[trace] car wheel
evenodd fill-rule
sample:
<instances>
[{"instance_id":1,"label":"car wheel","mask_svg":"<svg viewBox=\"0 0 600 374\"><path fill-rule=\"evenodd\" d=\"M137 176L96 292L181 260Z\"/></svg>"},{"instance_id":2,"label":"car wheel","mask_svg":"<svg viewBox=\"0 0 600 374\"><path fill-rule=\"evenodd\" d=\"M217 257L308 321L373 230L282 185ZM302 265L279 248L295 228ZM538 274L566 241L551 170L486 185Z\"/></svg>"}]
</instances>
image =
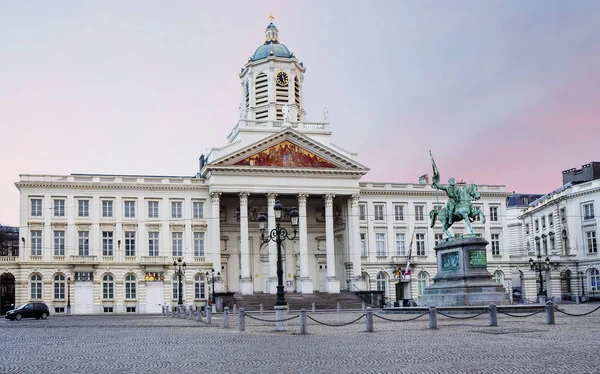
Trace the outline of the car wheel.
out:
<instances>
[{"instance_id":1,"label":"car wheel","mask_svg":"<svg viewBox=\"0 0 600 374\"><path fill-rule=\"evenodd\" d=\"M41 314L41 318L43 319L47 319L48 316L47 313L46 314L45 312Z\"/></svg>"},{"instance_id":2,"label":"car wheel","mask_svg":"<svg viewBox=\"0 0 600 374\"><path fill-rule=\"evenodd\" d=\"M20 314L16 314L15 317L16 320L19 321L22 319L22 315Z\"/></svg>"}]
</instances>

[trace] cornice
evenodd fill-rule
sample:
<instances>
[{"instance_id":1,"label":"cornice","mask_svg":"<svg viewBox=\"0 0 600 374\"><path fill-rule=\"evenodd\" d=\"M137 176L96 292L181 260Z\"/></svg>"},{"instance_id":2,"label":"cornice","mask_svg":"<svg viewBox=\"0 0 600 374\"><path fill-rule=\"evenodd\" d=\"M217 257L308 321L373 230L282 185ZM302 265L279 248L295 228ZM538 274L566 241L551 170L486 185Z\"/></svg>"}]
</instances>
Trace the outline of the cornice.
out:
<instances>
[{"instance_id":1,"label":"cornice","mask_svg":"<svg viewBox=\"0 0 600 374\"><path fill-rule=\"evenodd\" d=\"M235 166L227 166L213 165L206 167L206 171L210 171L213 175L226 174L266 174L293 174L324 175L349 175L361 177L367 173L367 170L349 169L330 169L308 168L294 168L272 167L242 166L237 165ZM220 172L218 174L214 172Z\"/></svg>"},{"instance_id":2,"label":"cornice","mask_svg":"<svg viewBox=\"0 0 600 374\"><path fill-rule=\"evenodd\" d=\"M108 190L112 189L133 190L187 190L200 191L204 190L208 193L208 185L177 185L134 183L107 183L89 182L85 183L79 182L57 182L35 181L27 181L25 182L16 182L15 185L19 190L23 188L47 188L70 189L97 189Z\"/></svg>"},{"instance_id":3,"label":"cornice","mask_svg":"<svg viewBox=\"0 0 600 374\"><path fill-rule=\"evenodd\" d=\"M421 190L423 191L415 190L365 190L361 189L360 192L361 197L369 195L400 195L435 196L437 192L433 191L429 191ZM500 197L505 198L511 194L507 192L480 192L480 197Z\"/></svg>"}]
</instances>

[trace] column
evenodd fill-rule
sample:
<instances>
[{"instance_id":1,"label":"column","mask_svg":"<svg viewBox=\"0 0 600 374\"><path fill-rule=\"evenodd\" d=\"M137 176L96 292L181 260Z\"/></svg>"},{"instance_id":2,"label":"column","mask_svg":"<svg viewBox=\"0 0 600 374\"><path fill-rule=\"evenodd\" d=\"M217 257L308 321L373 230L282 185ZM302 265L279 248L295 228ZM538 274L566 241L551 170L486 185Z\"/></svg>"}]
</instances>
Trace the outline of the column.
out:
<instances>
[{"instance_id":1,"label":"column","mask_svg":"<svg viewBox=\"0 0 600 374\"><path fill-rule=\"evenodd\" d=\"M333 199L336 195L329 194L324 196L325 202L326 235L326 253L327 275L325 283L325 291L329 293L340 293L340 285L335 276L335 260L334 239L333 216Z\"/></svg>"},{"instance_id":2,"label":"column","mask_svg":"<svg viewBox=\"0 0 600 374\"><path fill-rule=\"evenodd\" d=\"M209 253L215 272L220 272L221 270L220 236L220 192L211 192L210 196L212 204L212 212L211 216L212 220L211 225L211 236ZM215 283L216 292L220 292L222 288L222 281L218 282L220 283Z\"/></svg>"},{"instance_id":3,"label":"column","mask_svg":"<svg viewBox=\"0 0 600 374\"><path fill-rule=\"evenodd\" d=\"M299 221L299 240L300 262L300 293L306 294L313 293L313 284L310 277L308 255L308 244L307 221L307 194L299 194L298 197Z\"/></svg>"},{"instance_id":4,"label":"column","mask_svg":"<svg viewBox=\"0 0 600 374\"><path fill-rule=\"evenodd\" d=\"M351 237L349 241L351 251L350 249L353 265L353 271L351 283L351 291L366 290L366 285L364 279L362 278L361 263L360 235L359 214L359 205L360 195L356 194L351 196L350 226L350 233Z\"/></svg>"},{"instance_id":5,"label":"column","mask_svg":"<svg viewBox=\"0 0 600 374\"><path fill-rule=\"evenodd\" d=\"M240 201L240 254L241 276L239 283L239 291L243 294L253 294L253 286L252 279L250 276L250 257L248 231L248 198L249 194L245 192L239 193Z\"/></svg>"},{"instance_id":6,"label":"column","mask_svg":"<svg viewBox=\"0 0 600 374\"><path fill-rule=\"evenodd\" d=\"M267 292L271 294L276 294L277 278L276 270L277 264L277 249L275 241L269 241L268 245L269 261L269 277L267 281ZM268 200L268 225L267 232L265 232L265 237L274 229L276 225L274 212L273 208L275 203L275 200L277 195L273 193L267 194Z\"/></svg>"}]
</instances>

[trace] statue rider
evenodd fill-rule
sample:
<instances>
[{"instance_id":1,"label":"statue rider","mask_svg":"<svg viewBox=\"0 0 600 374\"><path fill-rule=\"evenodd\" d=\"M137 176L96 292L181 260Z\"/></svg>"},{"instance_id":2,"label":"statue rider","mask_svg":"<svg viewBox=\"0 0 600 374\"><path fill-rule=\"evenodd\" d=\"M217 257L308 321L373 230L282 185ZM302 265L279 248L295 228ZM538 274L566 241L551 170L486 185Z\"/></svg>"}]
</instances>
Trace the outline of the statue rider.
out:
<instances>
[{"instance_id":1,"label":"statue rider","mask_svg":"<svg viewBox=\"0 0 600 374\"><path fill-rule=\"evenodd\" d=\"M448 223L449 227L453 222L453 217L456 207L460 201L460 195L461 189L455 185L455 179L451 177L448 181L448 186L439 185L434 177L432 187L441 190L445 191L448 197L447 207Z\"/></svg>"}]
</instances>

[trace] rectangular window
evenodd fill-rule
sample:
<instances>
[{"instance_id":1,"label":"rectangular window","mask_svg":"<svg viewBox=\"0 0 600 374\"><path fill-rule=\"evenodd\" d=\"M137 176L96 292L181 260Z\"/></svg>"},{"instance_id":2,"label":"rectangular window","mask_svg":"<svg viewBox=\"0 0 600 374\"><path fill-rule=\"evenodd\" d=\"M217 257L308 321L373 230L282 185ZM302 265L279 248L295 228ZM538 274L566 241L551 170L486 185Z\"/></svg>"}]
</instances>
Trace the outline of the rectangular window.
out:
<instances>
[{"instance_id":1,"label":"rectangular window","mask_svg":"<svg viewBox=\"0 0 600 374\"><path fill-rule=\"evenodd\" d=\"M63 307L56 307L54 308L55 310L55 314L61 314L65 313L65 308Z\"/></svg>"},{"instance_id":2,"label":"rectangular window","mask_svg":"<svg viewBox=\"0 0 600 374\"><path fill-rule=\"evenodd\" d=\"M93 280L93 273L91 272L75 272L74 280L76 281L87 282L92 282Z\"/></svg>"},{"instance_id":3,"label":"rectangular window","mask_svg":"<svg viewBox=\"0 0 600 374\"><path fill-rule=\"evenodd\" d=\"M31 199L31 216L34 217L41 217L42 215L42 199Z\"/></svg>"},{"instance_id":4,"label":"rectangular window","mask_svg":"<svg viewBox=\"0 0 600 374\"><path fill-rule=\"evenodd\" d=\"M594 217L594 208L593 203L588 203L583 205L584 215L584 220L593 219Z\"/></svg>"},{"instance_id":5,"label":"rectangular window","mask_svg":"<svg viewBox=\"0 0 600 374\"><path fill-rule=\"evenodd\" d=\"M182 256L183 237L183 233L179 232L173 232L172 235L172 255L175 256Z\"/></svg>"},{"instance_id":6,"label":"rectangular window","mask_svg":"<svg viewBox=\"0 0 600 374\"><path fill-rule=\"evenodd\" d=\"M405 234L401 233L396 233L396 254L399 256L404 256L406 255L405 244Z\"/></svg>"},{"instance_id":7,"label":"rectangular window","mask_svg":"<svg viewBox=\"0 0 600 374\"><path fill-rule=\"evenodd\" d=\"M42 231L40 230L32 230L31 233L31 255L36 256L41 256L42 254Z\"/></svg>"},{"instance_id":8,"label":"rectangular window","mask_svg":"<svg viewBox=\"0 0 600 374\"><path fill-rule=\"evenodd\" d=\"M500 255L500 235L498 234L491 234L491 239L492 255L496 256Z\"/></svg>"},{"instance_id":9,"label":"rectangular window","mask_svg":"<svg viewBox=\"0 0 600 374\"><path fill-rule=\"evenodd\" d=\"M545 229L546 227L546 222L545 217L541 217L541 223L542 229Z\"/></svg>"},{"instance_id":10,"label":"rectangular window","mask_svg":"<svg viewBox=\"0 0 600 374\"><path fill-rule=\"evenodd\" d=\"M586 232L587 248L588 253L597 253L597 249L596 232L594 231L588 231L590 232Z\"/></svg>"},{"instance_id":11,"label":"rectangular window","mask_svg":"<svg viewBox=\"0 0 600 374\"><path fill-rule=\"evenodd\" d=\"M102 217L107 218L113 217L113 201L111 200L102 200Z\"/></svg>"},{"instance_id":12,"label":"rectangular window","mask_svg":"<svg viewBox=\"0 0 600 374\"><path fill-rule=\"evenodd\" d=\"M385 234L383 233L376 233L376 255L379 256L384 256L386 255L385 246Z\"/></svg>"},{"instance_id":13,"label":"rectangular window","mask_svg":"<svg viewBox=\"0 0 600 374\"><path fill-rule=\"evenodd\" d=\"M548 221L549 227L553 227L554 223L553 215L551 212L548 216Z\"/></svg>"},{"instance_id":14,"label":"rectangular window","mask_svg":"<svg viewBox=\"0 0 600 374\"><path fill-rule=\"evenodd\" d=\"M367 256L367 252L366 237L366 233L360 233L360 242L361 252L361 256Z\"/></svg>"},{"instance_id":15,"label":"rectangular window","mask_svg":"<svg viewBox=\"0 0 600 374\"><path fill-rule=\"evenodd\" d=\"M547 239L545 238L543 238L542 244L543 252L546 256L548 253L548 246Z\"/></svg>"},{"instance_id":16,"label":"rectangular window","mask_svg":"<svg viewBox=\"0 0 600 374\"><path fill-rule=\"evenodd\" d=\"M54 201L54 217L64 217L65 215L65 200L63 199L57 199L55 200Z\"/></svg>"},{"instance_id":17,"label":"rectangular window","mask_svg":"<svg viewBox=\"0 0 600 374\"><path fill-rule=\"evenodd\" d=\"M113 256L113 252L114 233L105 231L103 232L102 233L102 238L103 256Z\"/></svg>"},{"instance_id":18,"label":"rectangular window","mask_svg":"<svg viewBox=\"0 0 600 374\"><path fill-rule=\"evenodd\" d=\"M172 201L171 204L171 218L174 219L178 219L182 218L182 205L183 205L181 201Z\"/></svg>"},{"instance_id":19,"label":"rectangular window","mask_svg":"<svg viewBox=\"0 0 600 374\"><path fill-rule=\"evenodd\" d=\"M36 279L31 281L31 299L40 300L42 299L42 284L41 277L37 276L40 277Z\"/></svg>"},{"instance_id":20,"label":"rectangular window","mask_svg":"<svg viewBox=\"0 0 600 374\"><path fill-rule=\"evenodd\" d=\"M64 280L60 281L55 281L54 284L54 299L57 300L64 300L65 298L65 287L64 278L61 278Z\"/></svg>"},{"instance_id":21,"label":"rectangular window","mask_svg":"<svg viewBox=\"0 0 600 374\"><path fill-rule=\"evenodd\" d=\"M125 201L124 204L124 217L127 218L135 218L136 214L135 213L135 201Z\"/></svg>"},{"instance_id":22,"label":"rectangular window","mask_svg":"<svg viewBox=\"0 0 600 374\"><path fill-rule=\"evenodd\" d=\"M555 244L554 235L551 235L550 238L550 249L551 251L555 251Z\"/></svg>"},{"instance_id":23,"label":"rectangular window","mask_svg":"<svg viewBox=\"0 0 600 374\"><path fill-rule=\"evenodd\" d=\"M129 231L125 232L125 256L136 256L136 233L132 231Z\"/></svg>"},{"instance_id":24,"label":"rectangular window","mask_svg":"<svg viewBox=\"0 0 600 374\"><path fill-rule=\"evenodd\" d=\"M394 208L394 216L396 221L404 221L404 206L402 205L395 205Z\"/></svg>"},{"instance_id":25,"label":"rectangular window","mask_svg":"<svg viewBox=\"0 0 600 374\"><path fill-rule=\"evenodd\" d=\"M536 254L540 254L541 256L541 252L540 241L538 238L535 243L536 253Z\"/></svg>"},{"instance_id":26,"label":"rectangular window","mask_svg":"<svg viewBox=\"0 0 600 374\"><path fill-rule=\"evenodd\" d=\"M377 221L383 221L384 219L385 212L384 211L384 205L382 204L375 204L374 207L374 219Z\"/></svg>"},{"instance_id":27,"label":"rectangular window","mask_svg":"<svg viewBox=\"0 0 600 374\"><path fill-rule=\"evenodd\" d=\"M113 307L103 307L104 314L105 313L113 313Z\"/></svg>"},{"instance_id":28,"label":"rectangular window","mask_svg":"<svg viewBox=\"0 0 600 374\"><path fill-rule=\"evenodd\" d=\"M205 256L205 233L203 232L195 232L194 235L194 256L198 257L202 257Z\"/></svg>"},{"instance_id":29,"label":"rectangular window","mask_svg":"<svg viewBox=\"0 0 600 374\"><path fill-rule=\"evenodd\" d=\"M65 231L54 231L54 255L57 256L64 256L65 254Z\"/></svg>"},{"instance_id":30,"label":"rectangular window","mask_svg":"<svg viewBox=\"0 0 600 374\"><path fill-rule=\"evenodd\" d=\"M443 234L441 233L436 233L434 234L434 238L435 246L437 246L443 239Z\"/></svg>"},{"instance_id":31,"label":"rectangular window","mask_svg":"<svg viewBox=\"0 0 600 374\"><path fill-rule=\"evenodd\" d=\"M204 204L205 203L196 201L194 202L193 203L193 218L196 219L203 219L204 217Z\"/></svg>"},{"instance_id":32,"label":"rectangular window","mask_svg":"<svg viewBox=\"0 0 600 374\"><path fill-rule=\"evenodd\" d=\"M149 256L159 256L159 232L149 232L148 234L149 240L149 244L148 248L149 252Z\"/></svg>"},{"instance_id":33,"label":"rectangular window","mask_svg":"<svg viewBox=\"0 0 600 374\"><path fill-rule=\"evenodd\" d=\"M159 202L157 201L148 201L148 218L158 218L159 216Z\"/></svg>"},{"instance_id":34,"label":"rectangular window","mask_svg":"<svg viewBox=\"0 0 600 374\"><path fill-rule=\"evenodd\" d=\"M359 204L359 220L364 221L366 220L366 205L364 204Z\"/></svg>"},{"instance_id":35,"label":"rectangular window","mask_svg":"<svg viewBox=\"0 0 600 374\"><path fill-rule=\"evenodd\" d=\"M418 221L424 221L424 206L422 205L416 205L415 208L415 220Z\"/></svg>"},{"instance_id":36,"label":"rectangular window","mask_svg":"<svg viewBox=\"0 0 600 374\"><path fill-rule=\"evenodd\" d=\"M493 222L497 222L498 220L498 207L496 206L490 206L490 221Z\"/></svg>"},{"instance_id":37,"label":"rectangular window","mask_svg":"<svg viewBox=\"0 0 600 374\"><path fill-rule=\"evenodd\" d=\"M425 256L425 234L416 234L415 237L417 253L417 256Z\"/></svg>"},{"instance_id":38,"label":"rectangular window","mask_svg":"<svg viewBox=\"0 0 600 374\"><path fill-rule=\"evenodd\" d=\"M89 217L89 200L78 200L78 216L81 217Z\"/></svg>"},{"instance_id":39,"label":"rectangular window","mask_svg":"<svg viewBox=\"0 0 600 374\"><path fill-rule=\"evenodd\" d=\"M78 234L78 245L79 255L82 256L89 256L89 231L79 231Z\"/></svg>"},{"instance_id":40,"label":"rectangular window","mask_svg":"<svg viewBox=\"0 0 600 374\"><path fill-rule=\"evenodd\" d=\"M478 213L475 217L474 221L477 222L481 222L481 215L479 214ZM473 205L474 210L482 210L483 207L480 205Z\"/></svg>"},{"instance_id":41,"label":"rectangular window","mask_svg":"<svg viewBox=\"0 0 600 374\"><path fill-rule=\"evenodd\" d=\"M529 235L530 231L530 227L529 223L526 223L525 228L526 235Z\"/></svg>"},{"instance_id":42,"label":"rectangular window","mask_svg":"<svg viewBox=\"0 0 600 374\"><path fill-rule=\"evenodd\" d=\"M535 221L535 231L539 231L539 221L537 218Z\"/></svg>"},{"instance_id":43,"label":"rectangular window","mask_svg":"<svg viewBox=\"0 0 600 374\"><path fill-rule=\"evenodd\" d=\"M127 306L126 309L126 313L136 313L136 307L134 306Z\"/></svg>"}]
</instances>

